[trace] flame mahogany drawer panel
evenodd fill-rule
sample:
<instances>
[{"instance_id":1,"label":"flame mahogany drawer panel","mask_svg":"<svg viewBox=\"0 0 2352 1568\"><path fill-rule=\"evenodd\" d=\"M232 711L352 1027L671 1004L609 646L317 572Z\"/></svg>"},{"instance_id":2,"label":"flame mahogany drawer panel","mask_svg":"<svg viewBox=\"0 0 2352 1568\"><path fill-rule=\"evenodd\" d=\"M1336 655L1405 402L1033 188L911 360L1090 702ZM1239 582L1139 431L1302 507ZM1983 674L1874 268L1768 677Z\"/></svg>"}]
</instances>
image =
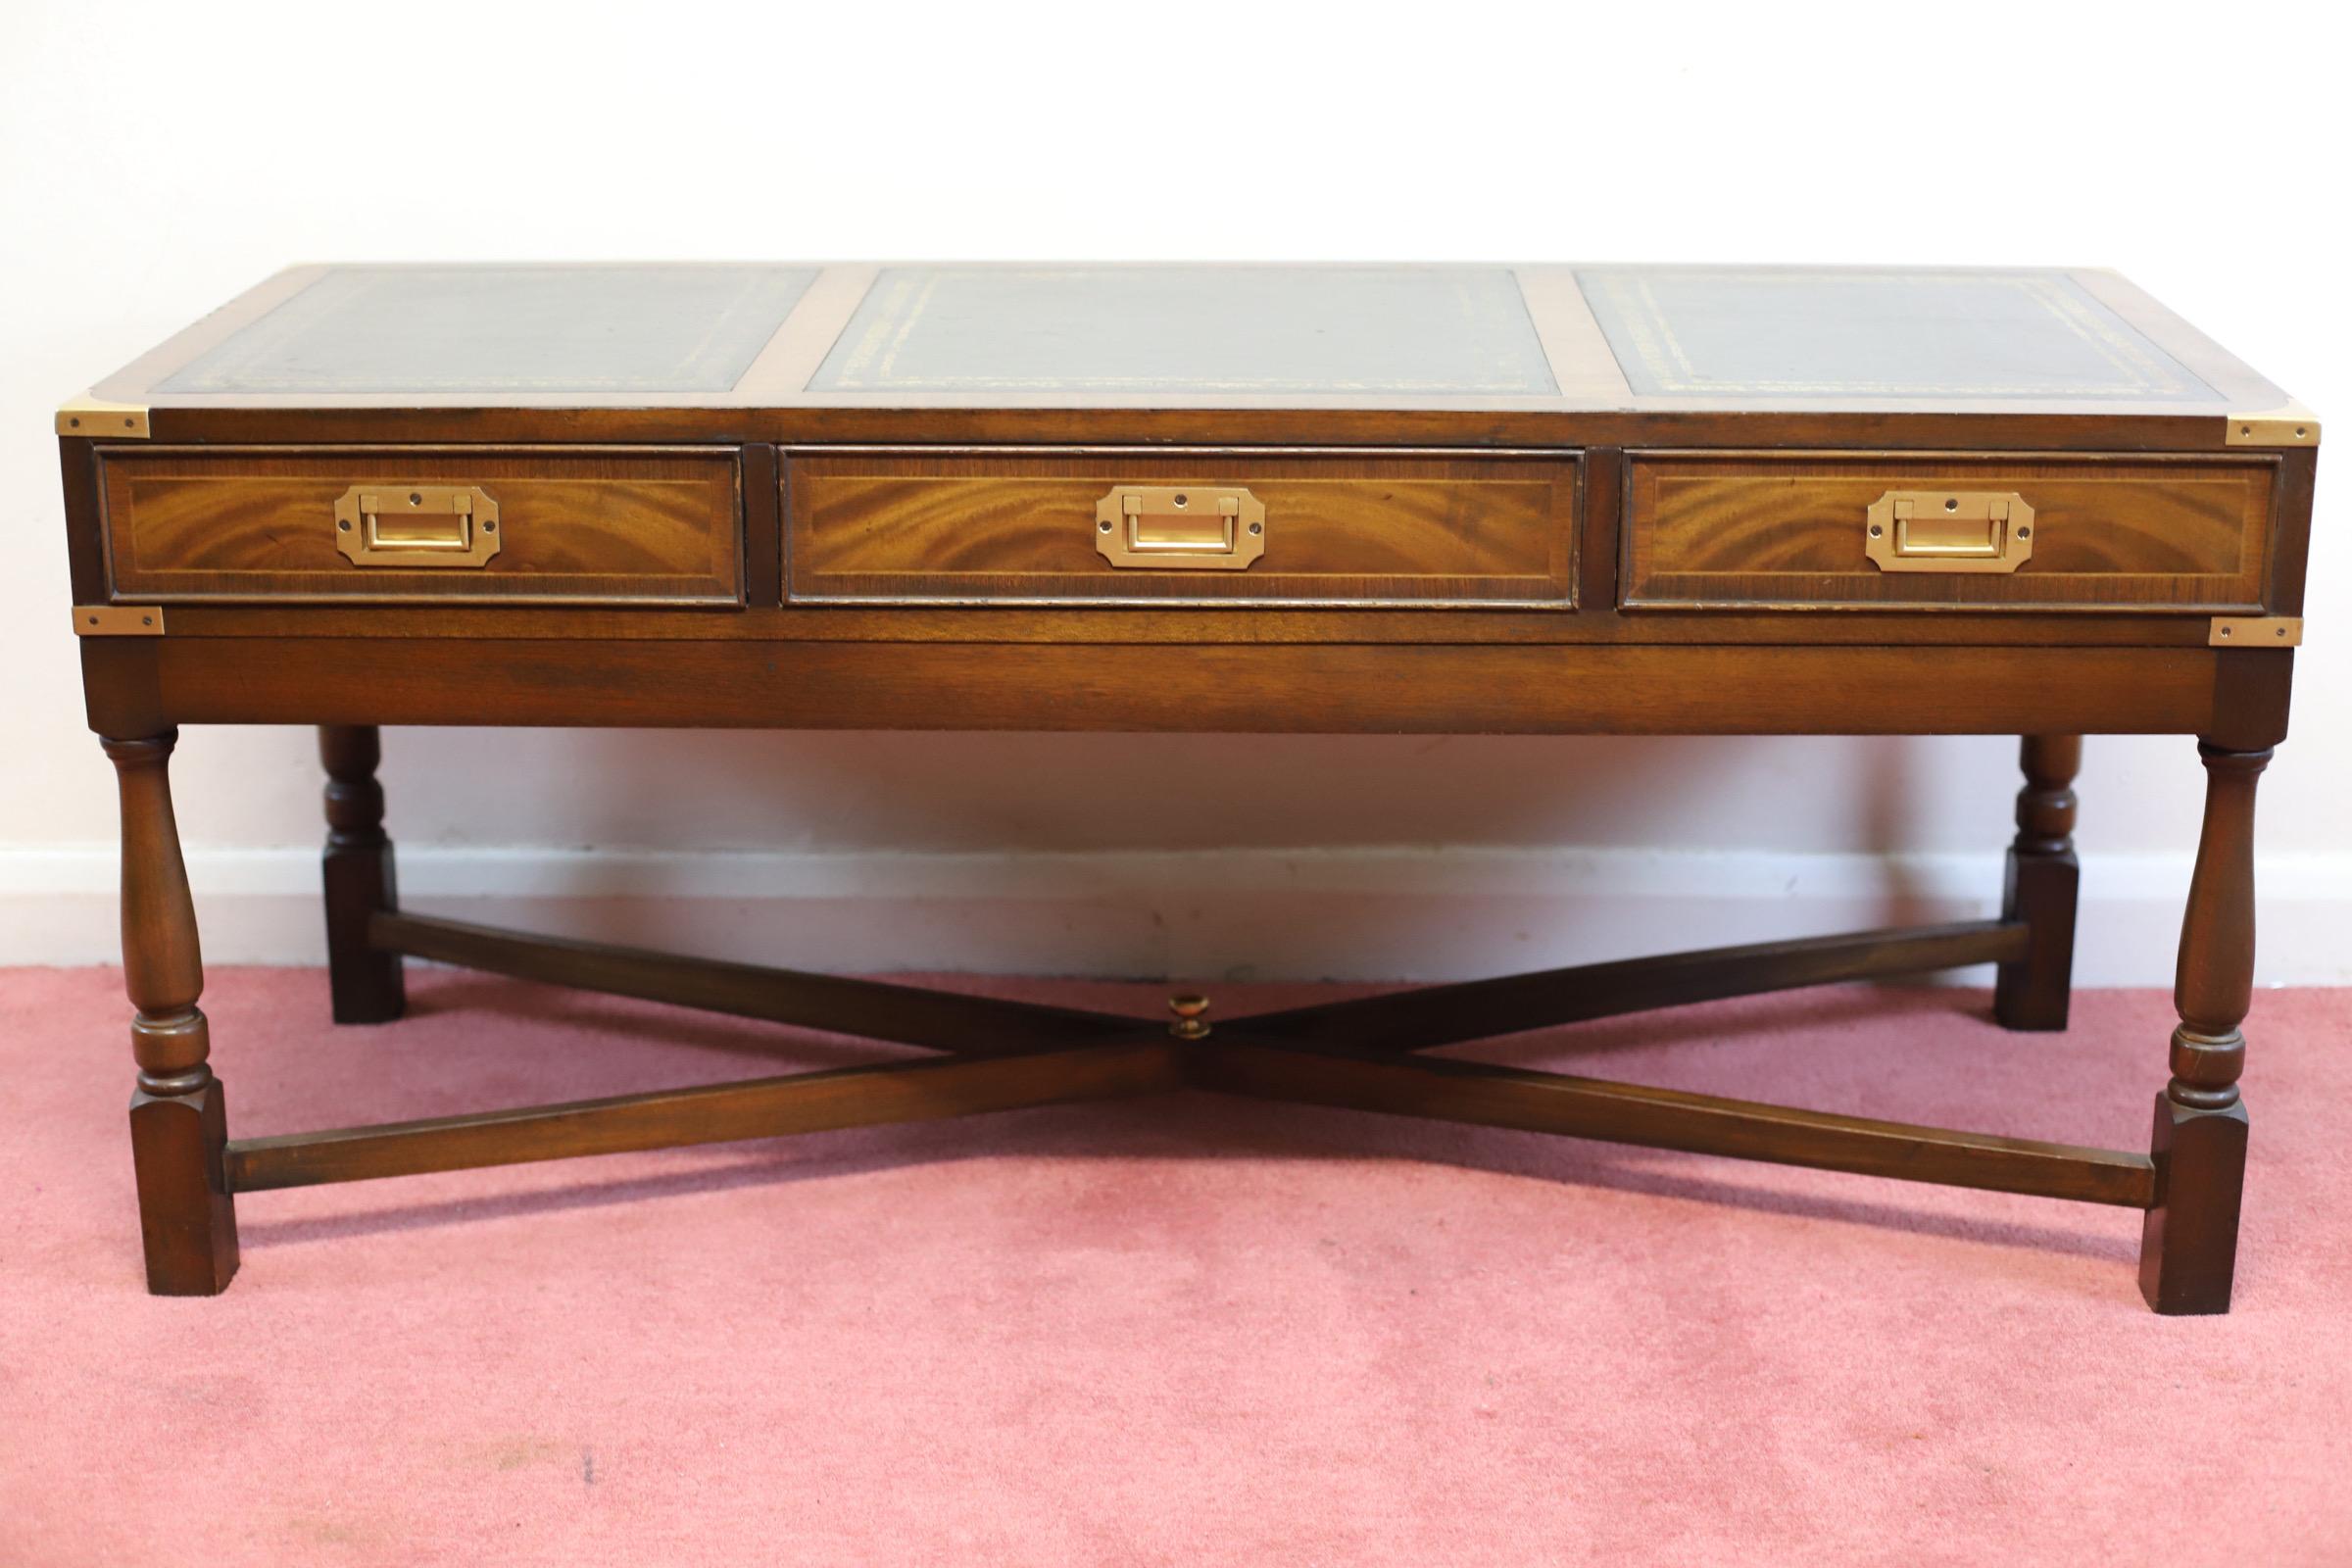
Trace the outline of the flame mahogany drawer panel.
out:
<instances>
[{"instance_id":1,"label":"flame mahogany drawer panel","mask_svg":"<svg viewBox=\"0 0 2352 1568\"><path fill-rule=\"evenodd\" d=\"M945 456L912 448L793 453L785 468L787 599L804 602L1333 604L1573 607L1579 465L1573 452L1477 454L1212 451L967 452ZM1149 487L1201 497L1245 488L1263 515L1262 555L1241 569L1114 565L1099 548L1106 522L1097 512L1114 490Z\"/></svg>"},{"instance_id":2,"label":"flame mahogany drawer panel","mask_svg":"<svg viewBox=\"0 0 2352 1568\"><path fill-rule=\"evenodd\" d=\"M1623 604L1630 609L1938 607L2254 612L2266 604L2274 500L2281 469L2277 457L2095 456L2034 459L1924 456L1653 453L1637 455L1629 465L1624 528ZM1889 491L2012 494L2031 509L2031 554L2010 571L1886 570L1868 555L1868 513Z\"/></svg>"},{"instance_id":3,"label":"flame mahogany drawer panel","mask_svg":"<svg viewBox=\"0 0 2352 1568\"><path fill-rule=\"evenodd\" d=\"M158 449L116 447L101 452L101 487L107 559L115 597L166 603L245 601L503 602L738 606L742 603L743 554L738 454L733 447ZM476 493L496 507L497 553L479 566L409 566L397 553L385 564L356 563L340 548L338 502L356 487L379 486L396 502L426 487Z\"/></svg>"}]
</instances>

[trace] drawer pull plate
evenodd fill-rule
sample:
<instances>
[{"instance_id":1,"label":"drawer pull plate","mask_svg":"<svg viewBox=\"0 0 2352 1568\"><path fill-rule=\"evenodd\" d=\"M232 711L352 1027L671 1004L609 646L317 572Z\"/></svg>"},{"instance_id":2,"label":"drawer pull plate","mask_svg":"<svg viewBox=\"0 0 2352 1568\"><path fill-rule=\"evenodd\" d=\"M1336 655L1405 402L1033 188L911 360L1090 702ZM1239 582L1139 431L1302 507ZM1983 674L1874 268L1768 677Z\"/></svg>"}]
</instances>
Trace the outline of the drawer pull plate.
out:
<instances>
[{"instance_id":1,"label":"drawer pull plate","mask_svg":"<svg viewBox=\"0 0 2352 1568\"><path fill-rule=\"evenodd\" d=\"M1888 491L1867 509L1864 545L1869 559L1885 571L2013 573L2032 557L2034 510L2016 493L1950 491Z\"/></svg>"},{"instance_id":2,"label":"drawer pull plate","mask_svg":"<svg viewBox=\"0 0 2352 1568\"><path fill-rule=\"evenodd\" d=\"M1115 567L1174 569L1245 569L1262 556L1265 547L1266 510L1246 488L1192 485L1166 486L1116 486L1098 503L1095 521L1097 550Z\"/></svg>"},{"instance_id":3,"label":"drawer pull plate","mask_svg":"<svg viewBox=\"0 0 2352 1568\"><path fill-rule=\"evenodd\" d=\"M482 567L501 551L498 503L479 487L388 483L354 485L337 500L334 510L337 548L358 566L401 568Z\"/></svg>"}]
</instances>

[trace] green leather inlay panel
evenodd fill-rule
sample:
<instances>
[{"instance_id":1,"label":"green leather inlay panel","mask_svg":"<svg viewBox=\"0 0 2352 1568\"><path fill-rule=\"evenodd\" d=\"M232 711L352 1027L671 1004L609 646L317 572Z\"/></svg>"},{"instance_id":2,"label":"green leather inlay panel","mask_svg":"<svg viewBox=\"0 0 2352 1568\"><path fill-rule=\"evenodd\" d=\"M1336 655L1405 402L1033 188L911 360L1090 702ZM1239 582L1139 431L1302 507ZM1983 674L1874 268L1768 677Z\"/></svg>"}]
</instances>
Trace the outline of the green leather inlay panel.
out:
<instances>
[{"instance_id":1,"label":"green leather inlay panel","mask_svg":"<svg viewBox=\"0 0 2352 1568\"><path fill-rule=\"evenodd\" d=\"M884 270L810 385L817 392L1092 392L1551 395L1556 387L1514 277L1506 269L1375 267L1149 267L904 268Z\"/></svg>"},{"instance_id":2,"label":"green leather inlay panel","mask_svg":"<svg viewBox=\"0 0 2352 1568\"><path fill-rule=\"evenodd\" d=\"M1578 269L1577 279L1631 386L1642 395L2221 402L2220 395L2062 272L1786 268L1599 267Z\"/></svg>"},{"instance_id":3,"label":"green leather inlay panel","mask_svg":"<svg viewBox=\"0 0 2352 1568\"><path fill-rule=\"evenodd\" d=\"M816 275L815 268L757 265L370 266L337 268L160 384L160 393L724 392L736 384Z\"/></svg>"}]
</instances>

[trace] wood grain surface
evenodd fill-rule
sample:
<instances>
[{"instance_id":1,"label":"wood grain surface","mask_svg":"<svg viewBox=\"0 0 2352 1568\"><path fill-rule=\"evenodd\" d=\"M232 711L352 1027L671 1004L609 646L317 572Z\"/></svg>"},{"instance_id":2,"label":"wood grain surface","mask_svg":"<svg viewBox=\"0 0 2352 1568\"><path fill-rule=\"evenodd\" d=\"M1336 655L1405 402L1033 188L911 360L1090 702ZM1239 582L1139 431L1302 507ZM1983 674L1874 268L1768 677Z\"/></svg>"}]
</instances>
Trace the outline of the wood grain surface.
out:
<instances>
[{"instance_id":1,"label":"wood grain surface","mask_svg":"<svg viewBox=\"0 0 2352 1568\"><path fill-rule=\"evenodd\" d=\"M1347 733L1907 734L1926 733L2202 733L2228 720L2216 698L2229 667L2261 668L2261 685L2235 693L2233 708L2282 715L2286 651L2187 648L1973 648L1454 645L1081 645L710 641L405 640L393 659L371 638L83 638L92 720L118 729L151 722L340 723ZM329 677L365 668L366 681Z\"/></svg>"},{"instance_id":2,"label":"wood grain surface","mask_svg":"<svg viewBox=\"0 0 2352 1568\"><path fill-rule=\"evenodd\" d=\"M1643 454L1631 462L1625 540L1624 604L1643 608L1886 606L2172 611L2254 612L2265 603L2273 504L2280 481L2278 460L2263 456L2193 461L2094 456L2032 461L1814 454ZM1889 490L2013 491L2034 510L2031 558L2013 573L1884 571L1866 556L1865 514Z\"/></svg>"},{"instance_id":3,"label":"wood grain surface","mask_svg":"<svg viewBox=\"0 0 2352 1568\"><path fill-rule=\"evenodd\" d=\"M1573 602L1577 470L1573 453L1481 457L1373 454L1163 453L1146 450L1071 454L984 452L944 455L899 450L857 454L794 453L787 460L788 598L793 601L927 602L1051 601L1092 605L1170 602L1508 603L1565 608ZM1117 485L1246 487L1266 509L1264 557L1245 570L1114 567L1097 549L1097 504Z\"/></svg>"},{"instance_id":4,"label":"wood grain surface","mask_svg":"<svg viewBox=\"0 0 2352 1568\"><path fill-rule=\"evenodd\" d=\"M375 448L270 450L126 447L107 450L100 461L104 520L114 594L146 602L325 601L547 601L735 605L743 597L738 455L734 449L671 450L583 447L561 451ZM503 544L498 555L480 569L420 569L356 564L338 550L334 504L353 485L477 485L498 501Z\"/></svg>"}]
</instances>

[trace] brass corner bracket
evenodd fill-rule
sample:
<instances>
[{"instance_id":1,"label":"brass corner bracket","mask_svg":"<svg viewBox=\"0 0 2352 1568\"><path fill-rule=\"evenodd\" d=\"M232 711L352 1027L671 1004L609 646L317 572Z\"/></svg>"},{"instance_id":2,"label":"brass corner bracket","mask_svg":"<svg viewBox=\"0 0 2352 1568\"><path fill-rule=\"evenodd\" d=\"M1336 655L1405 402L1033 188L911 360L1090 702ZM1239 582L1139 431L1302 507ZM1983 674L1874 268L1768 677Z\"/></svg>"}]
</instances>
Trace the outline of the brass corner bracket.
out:
<instances>
[{"instance_id":1,"label":"brass corner bracket","mask_svg":"<svg viewBox=\"0 0 2352 1568\"><path fill-rule=\"evenodd\" d=\"M74 607L73 613L74 629L80 636L163 636L166 632L164 609L159 606L118 606L84 605Z\"/></svg>"},{"instance_id":2,"label":"brass corner bracket","mask_svg":"<svg viewBox=\"0 0 2352 1568\"><path fill-rule=\"evenodd\" d=\"M69 401L58 410L55 420L58 435L148 440L151 434L149 410L145 405L123 404L84 396Z\"/></svg>"},{"instance_id":3,"label":"brass corner bracket","mask_svg":"<svg viewBox=\"0 0 2352 1568\"><path fill-rule=\"evenodd\" d=\"M2210 647L2289 648L2300 646L2303 639L2303 618L2299 616L2215 616L2210 622L2208 643Z\"/></svg>"},{"instance_id":4,"label":"brass corner bracket","mask_svg":"<svg viewBox=\"0 0 2352 1568\"><path fill-rule=\"evenodd\" d=\"M2319 419L2299 403L2290 402L2277 409L2230 416L2227 422L2226 445L2259 447L2315 447L2320 443L2321 427Z\"/></svg>"}]
</instances>

